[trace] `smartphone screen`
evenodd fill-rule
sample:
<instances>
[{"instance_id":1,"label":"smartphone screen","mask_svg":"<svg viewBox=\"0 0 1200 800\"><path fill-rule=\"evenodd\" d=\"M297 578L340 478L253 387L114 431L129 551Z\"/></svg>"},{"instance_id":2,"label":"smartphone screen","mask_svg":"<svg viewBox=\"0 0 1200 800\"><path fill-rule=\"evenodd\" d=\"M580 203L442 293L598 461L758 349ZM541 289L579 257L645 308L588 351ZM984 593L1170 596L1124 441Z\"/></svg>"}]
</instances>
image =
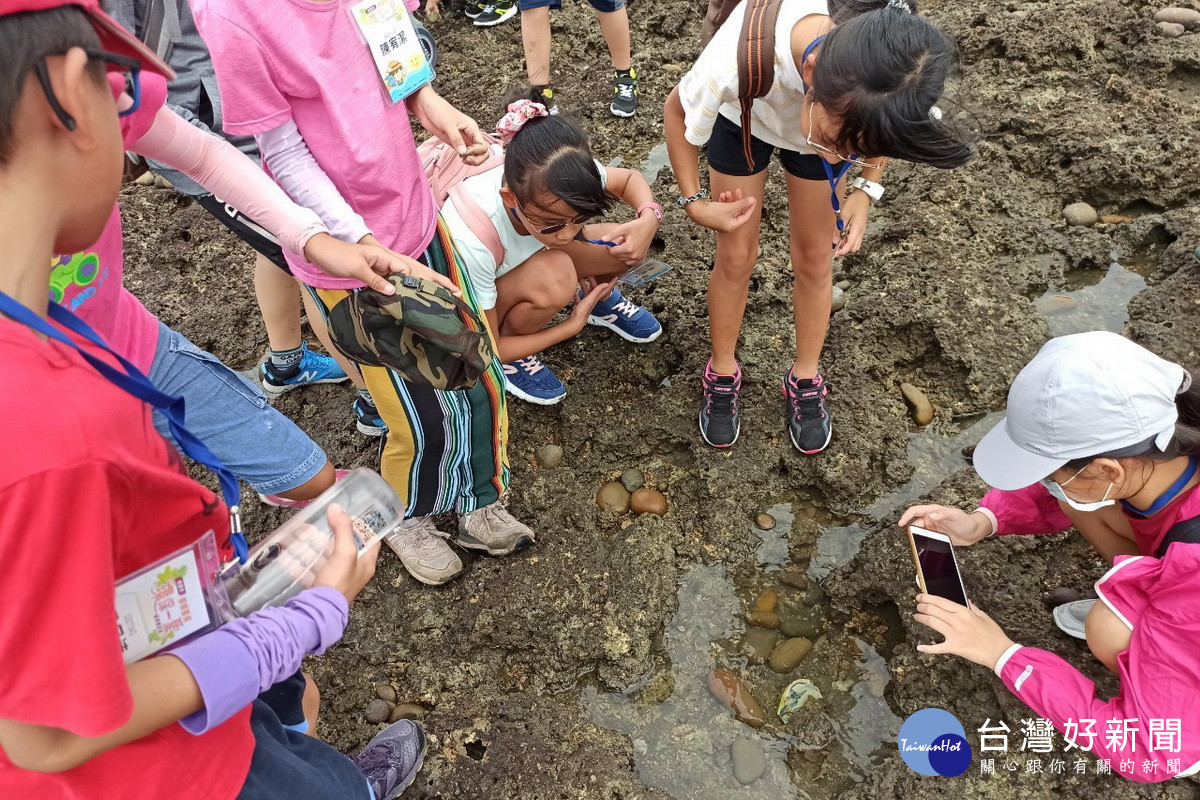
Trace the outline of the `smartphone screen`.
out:
<instances>
[{"instance_id":1,"label":"smartphone screen","mask_svg":"<svg viewBox=\"0 0 1200 800\"><path fill-rule=\"evenodd\" d=\"M913 525L908 529L913 545L914 553L927 593L945 598L964 606L968 605L961 577L950 542L940 535L927 532Z\"/></svg>"}]
</instances>

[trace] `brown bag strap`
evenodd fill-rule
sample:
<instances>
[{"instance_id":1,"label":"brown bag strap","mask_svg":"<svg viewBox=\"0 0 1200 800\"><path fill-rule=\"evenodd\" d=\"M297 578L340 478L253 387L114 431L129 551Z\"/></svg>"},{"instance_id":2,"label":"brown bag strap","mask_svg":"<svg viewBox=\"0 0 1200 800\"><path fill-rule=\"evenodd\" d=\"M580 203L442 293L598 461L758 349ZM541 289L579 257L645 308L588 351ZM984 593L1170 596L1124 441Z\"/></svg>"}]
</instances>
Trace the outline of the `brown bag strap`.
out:
<instances>
[{"instance_id":1,"label":"brown bag strap","mask_svg":"<svg viewBox=\"0 0 1200 800\"><path fill-rule=\"evenodd\" d=\"M738 70L743 152L748 169L753 167L751 112L754 99L764 96L768 93L774 81L775 28L783 0L746 0L747 4L738 47Z\"/></svg>"}]
</instances>

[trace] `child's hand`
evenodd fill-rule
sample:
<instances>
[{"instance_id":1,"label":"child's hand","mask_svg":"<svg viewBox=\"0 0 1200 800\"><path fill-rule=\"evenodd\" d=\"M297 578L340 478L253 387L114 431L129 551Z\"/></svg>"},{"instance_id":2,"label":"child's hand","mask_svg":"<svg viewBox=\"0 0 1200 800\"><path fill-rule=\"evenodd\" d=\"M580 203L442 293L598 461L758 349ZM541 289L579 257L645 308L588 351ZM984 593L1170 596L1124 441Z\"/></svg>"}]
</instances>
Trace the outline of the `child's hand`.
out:
<instances>
[{"instance_id":1,"label":"child's hand","mask_svg":"<svg viewBox=\"0 0 1200 800\"><path fill-rule=\"evenodd\" d=\"M728 233L745 223L753 215L757 202L754 196L745 197L740 189L731 192L726 191L710 201L698 201L690 203L684 207L689 217L698 224L715 231Z\"/></svg>"},{"instance_id":2,"label":"child's hand","mask_svg":"<svg viewBox=\"0 0 1200 800\"><path fill-rule=\"evenodd\" d=\"M485 137L474 119L460 111L427 86L411 98L415 104L412 109L426 129L441 140L453 147L465 163L476 167L488 158L488 150Z\"/></svg>"},{"instance_id":3,"label":"child's hand","mask_svg":"<svg viewBox=\"0 0 1200 800\"><path fill-rule=\"evenodd\" d=\"M440 0L426 0L424 7L424 11L427 17L430 22L437 22L440 15Z\"/></svg>"},{"instance_id":4,"label":"child's hand","mask_svg":"<svg viewBox=\"0 0 1200 800\"><path fill-rule=\"evenodd\" d=\"M595 284L594 279L584 279L581 283L581 288L584 292L584 297L576 301L567 323L582 331L586 325L589 316L597 304L610 294L616 283L616 279L602 284Z\"/></svg>"},{"instance_id":5,"label":"child's hand","mask_svg":"<svg viewBox=\"0 0 1200 800\"><path fill-rule=\"evenodd\" d=\"M339 504L331 504L327 511L327 519L333 531L334 546L331 554L316 576L313 586L328 586L342 593L350 604L357 595L374 575L379 554L381 539L375 542L363 550L360 556L355 543L351 519Z\"/></svg>"},{"instance_id":6,"label":"child's hand","mask_svg":"<svg viewBox=\"0 0 1200 800\"><path fill-rule=\"evenodd\" d=\"M911 524L931 531L948 535L955 546L967 546L977 543L991 534L991 522L981 514L967 513L960 509L938 505L917 505L906 510L897 524L903 528Z\"/></svg>"},{"instance_id":7,"label":"child's hand","mask_svg":"<svg viewBox=\"0 0 1200 800\"><path fill-rule=\"evenodd\" d=\"M944 642L930 645L917 645L917 650L923 653L934 654L948 653L959 656L989 669L993 668L1003 653L1014 643L990 617L973 606L967 608L947 599L933 595L923 594L917 596L917 612L913 618L944 636Z\"/></svg>"},{"instance_id":8,"label":"child's hand","mask_svg":"<svg viewBox=\"0 0 1200 800\"><path fill-rule=\"evenodd\" d=\"M649 213L633 220L619 225L609 231L605 237L610 241L618 242L616 246L610 249L610 253L631 267L641 263L646 259L651 244L659 226L656 218Z\"/></svg>"},{"instance_id":9,"label":"child's hand","mask_svg":"<svg viewBox=\"0 0 1200 800\"><path fill-rule=\"evenodd\" d=\"M835 234L833 241L834 253L835 257L858 252L862 243L871 204L870 197L863 191L853 191L844 201L842 207L842 214L844 234Z\"/></svg>"},{"instance_id":10,"label":"child's hand","mask_svg":"<svg viewBox=\"0 0 1200 800\"><path fill-rule=\"evenodd\" d=\"M305 259L329 275L359 280L375 290L386 295L394 294L394 287L386 280L386 276L396 273L411 274L430 280L446 288L456 296L461 296L461 292L450 279L437 273L415 260L384 247L371 235L366 236L357 244L342 242L327 234L318 234L310 239L304 249Z\"/></svg>"}]
</instances>

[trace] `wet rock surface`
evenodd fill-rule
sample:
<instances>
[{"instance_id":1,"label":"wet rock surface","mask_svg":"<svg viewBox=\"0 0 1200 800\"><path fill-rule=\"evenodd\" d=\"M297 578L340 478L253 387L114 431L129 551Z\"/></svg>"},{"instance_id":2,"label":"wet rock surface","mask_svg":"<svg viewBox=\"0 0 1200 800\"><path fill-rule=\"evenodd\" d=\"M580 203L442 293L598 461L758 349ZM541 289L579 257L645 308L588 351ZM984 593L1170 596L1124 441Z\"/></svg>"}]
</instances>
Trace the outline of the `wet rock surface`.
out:
<instances>
[{"instance_id":1,"label":"wet rock surface","mask_svg":"<svg viewBox=\"0 0 1200 800\"><path fill-rule=\"evenodd\" d=\"M1200 171L1200 62L1188 42L1159 37L1152 19L1162 5L1111 0L1034 0L1016 5L931 2L922 10L958 42L964 66L949 92L983 128L979 160L953 173L893 161L885 177L889 197L872 211L862 251L834 267L857 300L833 316L821 366L832 387L833 442L819 458L796 454L784 429L778 383L793 358L785 194L776 165L766 193L762 258L755 272L739 354L746 372L742 436L733 449L718 452L701 443L695 429L697 375L708 354L703 296L713 238L667 202L676 193L668 168L653 183L667 214L660 236L674 273L629 295L663 320L661 339L638 347L594 327L544 354L570 393L552 408L511 401L512 512L539 532L538 548L498 559L468 557L463 576L434 591L417 585L385 550L373 583L359 596L343 641L306 665L322 690L321 735L342 752L356 753L378 729L362 715L382 682L424 708L431 753L408 798L665 798L630 737L591 722L580 697L586 686L610 694L637 687L656 703L679 693L661 643L681 577L697 564L742 565L761 544L749 521L778 497L798 512L785 542L802 573L818 549L818 536L912 479L909 415L896 384L909 381L939 401L939 416L925 435L956 436L984 412L1002 409L1010 380L1050 334L1032 300L1065 290L1107 266L1114 252L1145 275L1149 286L1130 303L1127 334L1168 358L1200 367L1200 339L1179 334L1200 326L1200 278L1192 254L1200 239L1195 177ZM240 371L254 367L267 345L251 289L252 254L205 213L165 188L132 186L123 191L129 288L166 321ZM881 699L901 718L923 707L945 707L971 728L1001 717L1014 727L1030 713L987 670L953 658L920 655L913 646L937 638L909 618L914 587L906 544L893 523L900 509L885 508L856 522L865 531L860 551L829 572L810 611L828 611L837 625L879 648L892 677ZM662 137L657 109L694 55L703 4L668 0L630 6L644 112L630 121L608 116L608 84L594 77L606 55L593 13L583 3L555 14L554 67L562 107L579 112L598 158L639 166ZM958 552L969 595L1016 640L1057 652L1111 693L1116 686L1085 650L1058 634L1041 597L1058 586L1089 586L1106 568L1076 535L991 539ZM857 674L849 672L791 720L802 745L786 751L787 783L773 796L855 800L930 796L932 783L907 769L890 740L862 782L836 783L847 774L828 714L849 715ZM452 5L433 29L443 53L437 88L482 122L499 118L498 89L523 75L519 25L480 32ZM998 800L1108 797L1181 800L1196 793L1186 780L1145 787L1098 775L966 775L935 791ZM357 435L345 386L319 386L283 395L276 406L312 435L339 467L376 466L376 442ZM668 516L615 517L595 505L595 491L633 463L672 501ZM972 508L984 488L959 458L957 473L914 488L922 498ZM1081 227L1065 226L1061 210L1080 198L1129 222ZM287 516L247 496L243 513L253 538L264 536ZM555 469L533 465L527 457L548 441L569 452ZM821 640L798 673L823 659ZM668 767L687 769L682 743ZM704 753L727 752L733 736ZM773 769L742 792L764 786Z\"/></svg>"}]
</instances>

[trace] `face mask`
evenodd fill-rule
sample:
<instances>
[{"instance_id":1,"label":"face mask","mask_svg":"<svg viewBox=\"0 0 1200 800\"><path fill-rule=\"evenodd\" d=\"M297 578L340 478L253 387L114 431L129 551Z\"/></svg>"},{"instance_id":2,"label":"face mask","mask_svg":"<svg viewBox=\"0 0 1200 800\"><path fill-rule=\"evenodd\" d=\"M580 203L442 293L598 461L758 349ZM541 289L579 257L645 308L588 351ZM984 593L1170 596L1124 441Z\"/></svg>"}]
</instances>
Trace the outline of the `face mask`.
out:
<instances>
[{"instance_id":1,"label":"face mask","mask_svg":"<svg viewBox=\"0 0 1200 800\"><path fill-rule=\"evenodd\" d=\"M1108 499L1108 495L1116 484L1110 483L1101 500L1093 502L1079 502L1069 497L1058 483L1045 478L1042 483L1052 496L1068 505L1075 510L1083 512L1091 512L1107 506L1115 504L1116 500Z\"/></svg>"}]
</instances>

